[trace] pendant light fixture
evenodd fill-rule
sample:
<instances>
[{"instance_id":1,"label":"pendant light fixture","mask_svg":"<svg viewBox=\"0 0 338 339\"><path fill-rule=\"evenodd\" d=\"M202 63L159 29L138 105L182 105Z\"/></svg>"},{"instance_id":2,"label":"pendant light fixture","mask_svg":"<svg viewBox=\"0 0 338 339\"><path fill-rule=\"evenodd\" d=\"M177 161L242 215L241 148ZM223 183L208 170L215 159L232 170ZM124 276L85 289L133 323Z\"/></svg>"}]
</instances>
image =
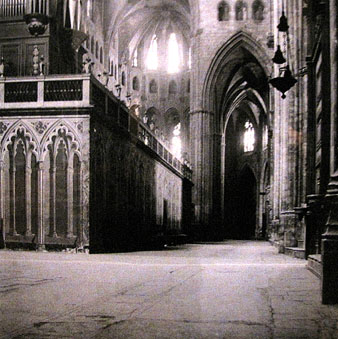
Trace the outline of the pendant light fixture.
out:
<instances>
[{"instance_id":1,"label":"pendant light fixture","mask_svg":"<svg viewBox=\"0 0 338 339\"><path fill-rule=\"evenodd\" d=\"M272 86L282 93L282 99L285 99L286 97L285 93L297 83L297 80L293 77L289 67L288 65L283 69L280 70L285 73L281 76L274 78L270 80L269 81Z\"/></svg>"},{"instance_id":2,"label":"pendant light fixture","mask_svg":"<svg viewBox=\"0 0 338 339\"><path fill-rule=\"evenodd\" d=\"M282 4L282 16L280 17L280 21L277 27L279 32L284 32L286 36L286 44L287 48L286 53L287 59L285 59L281 50L280 45L278 45L276 52L272 61L277 64L282 64L287 62L287 66L280 68L280 76L269 80L269 83L275 88L282 93L282 99L285 99L286 97L285 93L293 87L297 82L297 81L292 75L289 64L291 63L287 60L289 57L288 49L290 48L289 43L289 37L288 33L289 25L288 25L284 10L284 1Z\"/></svg>"},{"instance_id":3,"label":"pendant light fixture","mask_svg":"<svg viewBox=\"0 0 338 339\"><path fill-rule=\"evenodd\" d=\"M282 64L286 62L286 59L285 59L281 50L280 45L279 46L278 44L277 49L273 58L272 61L277 64Z\"/></svg>"},{"instance_id":4,"label":"pendant light fixture","mask_svg":"<svg viewBox=\"0 0 338 339\"><path fill-rule=\"evenodd\" d=\"M287 19L285 15L284 11L282 11L282 16L280 18L280 22L277 27L280 32L287 32L289 27Z\"/></svg>"}]
</instances>

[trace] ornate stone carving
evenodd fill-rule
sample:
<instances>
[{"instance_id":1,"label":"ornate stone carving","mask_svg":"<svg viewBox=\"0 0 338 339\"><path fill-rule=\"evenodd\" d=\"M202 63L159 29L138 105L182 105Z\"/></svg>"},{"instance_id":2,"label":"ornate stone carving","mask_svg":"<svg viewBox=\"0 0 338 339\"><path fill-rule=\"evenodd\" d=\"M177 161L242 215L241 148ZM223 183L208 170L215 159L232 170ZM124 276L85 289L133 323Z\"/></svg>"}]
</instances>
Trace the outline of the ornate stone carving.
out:
<instances>
[{"instance_id":1,"label":"ornate stone carving","mask_svg":"<svg viewBox=\"0 0 338 339\"><path fill-rule=\"evenodd\" d=\"M83 121L74 121L72 122L78 132L79 131L81 133L83 133L84 129L83 128Z\"/></svg>"},{"instance_id":2,"label":"ornate stone carving","mask_svg":"<svg viewBox=\"0 0 338 339\"><path fill-rule=\"evenodd\" d=\"M7 124L3 122L0 122L0 134L3 134L7 129Z\"/></svg>"},{"instance_id":3,"label":"ornate stone carving","mask_svg":"<svg viewBox=\"0 0 338 339\"><path fill-rule=\"evenodd\" d=\"M33 123L35 129L39 134L43 134L46 129L47 129L48 125L48 124L41 121L40 121Z\"/></svg>"}]
</instances>

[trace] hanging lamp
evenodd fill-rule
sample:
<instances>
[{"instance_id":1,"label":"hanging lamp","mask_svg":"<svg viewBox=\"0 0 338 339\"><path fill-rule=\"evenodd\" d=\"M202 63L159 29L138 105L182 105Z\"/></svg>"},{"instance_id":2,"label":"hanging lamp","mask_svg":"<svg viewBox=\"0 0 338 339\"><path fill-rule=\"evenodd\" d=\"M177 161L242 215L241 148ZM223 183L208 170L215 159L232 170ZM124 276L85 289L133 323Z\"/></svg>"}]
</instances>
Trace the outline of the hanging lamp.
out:
<instances>
[{"instance_id":1,"label":"hanging lamp","mask_svg":"<svg viewBox=\"0 0 338 339\"><path fill-rule=\"evenodd\" d=\"M289 67L289 65L287 65L284 69L280 69L284 71L284 72L283 76L277 77L270 80L269 81L270 84L275 88L282 93L282 99L285 99L286 97L285 93L297 83L297 80L293 77Z\"/></svg>"},{"instance_id":2,"label":"hanging lamp","mask_svg":"<svg viewBox=\"0 0 338 339\"><path fill-rule=\"evenodd\" d=\"M278 44L277 49L273 58L272 59L273 62L277 64L282 64L286 62L286 59L285 59L281 50L280 45L279 46Z\"/></svg>"},{"instance_id":3,"label":"hanging lamp","mask_svg":"<svg viewBox=\"0 0 338 339\"><path fill-rule=\"evenodd\" d=\"M284 11L282 11L282 16L280 17L280 21L277 27L280 32L287 32L289 27L287 19L285 15Z\"/></svg>"}]
</instances>

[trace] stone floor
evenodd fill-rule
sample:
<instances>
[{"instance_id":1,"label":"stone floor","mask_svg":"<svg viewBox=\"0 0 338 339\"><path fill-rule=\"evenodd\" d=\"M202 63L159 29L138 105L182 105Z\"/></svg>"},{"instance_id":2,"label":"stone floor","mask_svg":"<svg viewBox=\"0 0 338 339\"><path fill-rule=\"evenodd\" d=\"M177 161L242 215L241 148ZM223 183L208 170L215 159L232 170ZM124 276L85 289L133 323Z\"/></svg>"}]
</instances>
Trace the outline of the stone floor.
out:
<instances>
[{"instance_id":1,"label":"stone floor","mask_svg":"<svg viewBox=\"0 0 338 339\"><path fill-rule=\"evenodd\" d=\"M305 268L306 261L278 254L276 249L265 242L243 241L227 241L213 244L191 244L156 252L143 252L97 255L61 253L46 253L11 251L0 251L0 338L9 338L192 338L338 338L338 306L323 306L320 301L320 281Z\"/></svg>"}]
</instances>

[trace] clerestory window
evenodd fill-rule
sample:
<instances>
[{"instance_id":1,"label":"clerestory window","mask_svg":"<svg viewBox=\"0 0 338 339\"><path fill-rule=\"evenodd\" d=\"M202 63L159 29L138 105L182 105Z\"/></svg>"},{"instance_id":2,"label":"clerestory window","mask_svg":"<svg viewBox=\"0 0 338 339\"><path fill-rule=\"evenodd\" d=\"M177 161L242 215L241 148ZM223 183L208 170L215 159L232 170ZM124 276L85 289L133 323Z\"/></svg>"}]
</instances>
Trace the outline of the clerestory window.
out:
<instances>
[{"instance_id":1,"label":"clerestory window","mask_svg":"<svg viewBox=\"0 0 338 339\"><path fill-rule=\"evenodd\" d=\"M147 62L146 60L147 68L150 70L157 70L158 68L158 49L157 38L155 34L152 38L150 46L147 57Z\"/></svg>"},{"instance_id":2,"label":"clerestory window","mask_svg":"<svg viewBox=\"0 0 338 339\"><path fill-rule=\"evenodd\" d=\"M180 59L179 54L179 48L177 40L176 35L175 33L171 33L169 37L168 44L168 73L177 73L179 70Z\"/></svg>"}]
</instances>

